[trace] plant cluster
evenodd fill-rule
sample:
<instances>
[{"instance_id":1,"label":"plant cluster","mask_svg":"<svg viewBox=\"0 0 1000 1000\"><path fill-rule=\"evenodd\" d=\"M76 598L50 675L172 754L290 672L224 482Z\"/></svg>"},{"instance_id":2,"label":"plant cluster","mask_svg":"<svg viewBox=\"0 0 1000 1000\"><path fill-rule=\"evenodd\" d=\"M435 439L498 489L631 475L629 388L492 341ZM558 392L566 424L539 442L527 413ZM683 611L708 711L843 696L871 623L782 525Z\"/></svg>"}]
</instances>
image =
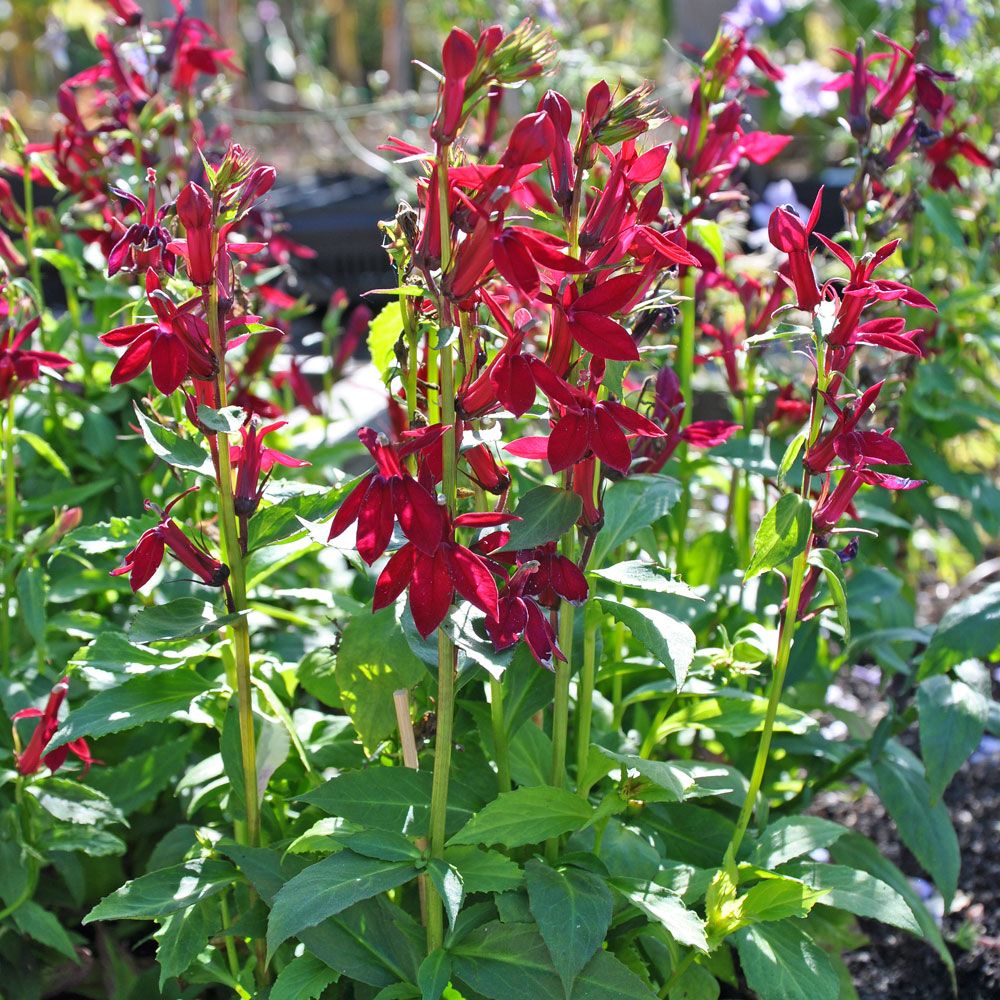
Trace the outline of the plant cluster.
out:
<instances>
[{"instance_id":1,"label":"plant cluster","mask_svg":"<svg viewBox=\"0 0 1000 1000\"><path fill-rule=\"evenodd\" d=\"M0 772L0 950L18 997L42 996L58 978L92 992L90 925L118 995L405 998L713 998L742 983L761 998L839 998L856 916L880 920L924 938L954 967L942 934L912 884L864 837L807 810L818 791L855 780L875 789L946 902L956 894L959 848L940 793L997 716L985 662L996 652L997 585L954 605L932 634L882 620L902 585L864 560L904 558L898 501L923 492L895 423L942 330L934 278L922 281L921 199L966 197L955 157L984 172L992 162L952 118L956 80L888 37L889 57L858 48L828 90L849 92L845 124L857 147L844 235L819 231L824 189L807 212L776 205L756 255L740 242L746 169L773 163L791 138L753 126L750 101L785 73L740 26L725 24L699 63L684 116L671 119L646 85L628 91L598 81L577 108L556 88L512 116L522 94L556 68L553 38L531 23L447 34L427 143L392 137L384 149L412 166L415 196L380 227L399 282L370 324L368 345L388 403L357 435L365 456L349 477L353 443L329 442L331 398L371 313L346 321L335 302L323 339L328 369L321 392L280 348L304 305L292 295L294 245L265 207L276 172L200 116L232 54L178 3L175 17L149 26L132 0L110 0L117 24L97 41L101 61L59 89L63 124L51 145L30 143L7 115L5 161L24 191L0 188L4 224L0 392L4 405L3 699L14 725L10 765ZM882 721L829 719L828 680L871 648L894 675ZM130 967L133 921L155 924L156 966ZM43 264L61 276L66 310L47 304ZM918 720L922 760L899 739ZM87 908L83 931L53 914ZM35 206L37 185L55 188L53 208ZM19 962L26 939L45 954ZM73 435L106 444L73 451Z\"/></svg>"}]
</instances>

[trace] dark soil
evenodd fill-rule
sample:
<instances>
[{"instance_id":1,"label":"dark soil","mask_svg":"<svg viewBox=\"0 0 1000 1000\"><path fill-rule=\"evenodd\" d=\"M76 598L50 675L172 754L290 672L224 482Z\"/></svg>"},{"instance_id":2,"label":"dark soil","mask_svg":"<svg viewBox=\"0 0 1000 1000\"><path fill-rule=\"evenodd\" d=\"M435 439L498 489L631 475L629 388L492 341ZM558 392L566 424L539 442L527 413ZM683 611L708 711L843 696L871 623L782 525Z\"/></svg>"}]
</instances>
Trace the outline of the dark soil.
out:
<instances>
[{"instance_id":1,"label":"dark soil","mask_svg":"<svg viewBox=\"0 0 1000 1000\"><path fill-rule=\"evenodd\" d=\"M957 831L962 860L959 887L951 912L943 916L942 931L955 960L959 1000L1000 1000L1000 757L995 756L965 763L944 796ZM946 968L930 945L895 928L864 919L859 921L870 942L845 956L860 1000L945 1000L954 997ZM907 876L925 876L909 851L900 843L893 824L876 796L869 792L853 802L840 793L826 793L817 798L814 811L868 836ZM971 926L969 951L953 943L958 932L968 933Z\"/></svg>"}]
</instances>

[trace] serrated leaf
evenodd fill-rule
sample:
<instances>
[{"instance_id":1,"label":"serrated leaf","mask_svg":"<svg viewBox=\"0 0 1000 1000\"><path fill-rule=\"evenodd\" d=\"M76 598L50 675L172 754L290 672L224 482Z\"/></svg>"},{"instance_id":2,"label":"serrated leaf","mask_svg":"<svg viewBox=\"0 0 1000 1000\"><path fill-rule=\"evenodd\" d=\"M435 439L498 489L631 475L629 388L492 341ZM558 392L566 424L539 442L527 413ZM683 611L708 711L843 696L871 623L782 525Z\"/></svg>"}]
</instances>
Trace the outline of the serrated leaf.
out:
<instances>
[{"instance_id":1,"label":"serrated leaf","mask_svg":"<svg viewBox=\"0 0 1000 1000\"><path fill-rule=\"evenodd\" d=\"M640 889L633 889L627 892L628 900L652 920L662 925L673 938L679 943L706 953L709 951L704 920L700 916L686 907L677 895L658 886L650 885Z\"/></svg>"},{"instance_id":2,"label":"serrated leaf","mask_svg":"<svg viewBox=\"0 0 1000 1000\"><path fill-rule=\"evenodd\" d=\"M460 872L466 894L483 893L500 893L518 888L524 881L523 873L517 864L501 853L469 845L447 846L444 856L446 861Z\"/></svg>"},{"instance_id":3,"label":"serrated leaf","mask_svg":"<svg viewBox=\"0 0 1000 1000\"><path fill-rule=\"evenodd\" d=\"M439 1000L451 978L451 956L441 948L437 948L428 954L418 969L417 984L421 992L421 1000Z\"/></svg>"},{"instance_id":4,"label":"serrated leaf","mask_svg":"<svg viewBox=\"0 0 1000 1000\"><path fill-rule=\"evenodd\" d=\"M679 689L684 684L689 666L694 656L695 636L690 627L662 612L649 608L638 608L602 598L598 600L603 610L627 627L635 639L643 645L649 653L670 671Z\"/></svg>"},{"instance_id":5,"label":"serrated leaf","mask_svg":"<svg viewBox=\"0 0 1000 1000\"><path fill-rule=\"evenodd\" d=\"M590 820L593 810L589 803L563 789L547 786L534 786L503 793L484 807L449 841L449 845L467 844L500 845L510 848L533 844L580 829Z\"/></svg>"},{"instance_id":6,"label":"serrated leaf","mask_svg":"<svg viewBox=\"0 0 1000 1000\"><path fill-rule=\"evenodd\" d=\"M572 491L548 486L538 486L521 497L513 513L522 519L509 524L510 539L504 547L507 552L536 547L558 539L575 524L582 510L582 502L579 496Z\"/></svg>"},{"instance_id":7,"label":"serrated leaf","mask_svg":"<svg viewBox=\"0 0 1000 1000\"><path fill-rule=\"evenodd\" d=\"M771 922L806 916L815 904L823 899L826 894L825 890L813 888L796 879L779 876L765 879L752 886L738 901L742 923Z\"/></svg>"},{"instance_id":8,"label":"serrated leaf","mask_svg":"<svg viewBox=\"0 0 1000 1000\"><path fill-rule=\"evenodd\" d=\"M945 671L954 665L973 658L988 661L1000 646L1000 582L995 582L948 608L934 632L921 660L918 675L919 680Z\"/></svg>"},{"instance_id":9,"label":"serrated leaf","mask_svg":"<svg viewBox=\"0 0 1000 1000\"><path fill-rule=\"evenodd\" d=\"M313 955L306 953L295 958L279 972L271 989L268 1000L317 1000L328 986L338 980L339 974Z\"/></svg>"},{"instance_id":10,"label":"serrated leaf","mask_svg":"<svg viewBox=\"0 0 1000 1000\"><path fill-rule=\"evenodd\" d=\"M638 560L627 560L603 569L595 569L590 571L592 575L627 588L639 589L648 592L664 593L701 601L702 599L695 590L681 580L672 578L668 573L652 563Z\"/></svg>"},{"instance_id":11,"label":"serrated leaf","mask_svg":"<svg viewBox=\"0 0 1000 1000\"><path fill-rule=\"evenodd\" d=\"M197 416L200 424L218 433L228 434L235 433L242 427L246 420L246 413L241 407L233 405L218 409L213 408L204 404L199 404L197 408Z\"/></svg>"},{"instance_id":12,"label":"serrated leaf","mask_svg":"<svg viewBox=\"0 0 1000 1000\"><path fill-rule=\"evenodd\" d=\"M427 871L436 890L443 903L450 927L454 927L465 896L465 892L462 878L459 872L453 867L439 858L432 858L427 865Z\"/></svg>"},{"instance_id":13,"label":"serrated leaf","mask_svg":"<svg viewBox=\"0 0 1000 1000\"><path fill-rule=\"evenodd\" d=\"M127 824L124 816L104 793L73 780L55 777L50 778L29 786L28 791L48 813L65 823L80 824L86 826L103 826L110 823Z\"/></svg>"},{"instance_id":14,"label":"serrated leaf","mask_svg":"<svg viewBox=\"0 0 1000 1000\"><path fill-rule=\"evenodd\" d=\"M193 671L179 670L137 676L114 688L98 693L83 705L73 709L48 746L49 751L82 737L94 738L165 719L177 712L188 710L194 698L216 688L216 683L205 679Z\"/></svg>"},{"instance_id":15,"label":"serrated leaf","mask_svg":"<svg viewBox=\"0 0 1000 1000\"><path fill-rule=\"evenodd\" d=\"M811 529L812 509L810 503L796 494L785 494L765 515L755 536L753 554L744 576L745 582L766 571L786 563L804 550Z\"/></svg>"},{"instance_id":16,"label":"serrated leaf","mask_svg":"<svg viewBox=\"0 0 1000 1000\"><path fill-rule=\"evenodd\" d=\"M55 915L30 899L23 902L13 910L13 919L19 931L35 941L55 950L79 965L80 959L69 936Z\"/></svg>"},{"instance_id":17,"label":"serrated leaf","mask_svg":"<svg viewBox=\"0 0 1000 1000\"><path fill-rule=\"evenodd\" d=\"M153 936L157 943L157 963L160 967L159 986L162 991L169 979L180 976L186 971L208 945L208 937L218 927L218 921L210 918L205 908L199 903L167 916L160 928Z\"/></svg>"},{"instance_id":18,"label":"serrated leaf","mask_svg":"<svg viewBox=\"0 0 1000 1000\"><path fill-rule=\"evenodd\" d=\"M340 913L359 901L373 897L405 883L418 873L411 862L387 862L358 855L351 851L344 850L308 867L288 881L275 895L268 921L267 946L269 956L285 940Z\"/></svg>"},{"instance_id":19,"label":"serrated leaf","mask_svg":"<svg viewBox=\"0 0 1000 1000\"><path fill-rule=\"evenodd\" d=\"M236 879L236 871L228 862L207 858L197 858L178 865L158 870L130 881L100 901L83 919L84 924L99 920L144 919L159 918L186 908L227 888Z\"/></svg>"}]
</instances>

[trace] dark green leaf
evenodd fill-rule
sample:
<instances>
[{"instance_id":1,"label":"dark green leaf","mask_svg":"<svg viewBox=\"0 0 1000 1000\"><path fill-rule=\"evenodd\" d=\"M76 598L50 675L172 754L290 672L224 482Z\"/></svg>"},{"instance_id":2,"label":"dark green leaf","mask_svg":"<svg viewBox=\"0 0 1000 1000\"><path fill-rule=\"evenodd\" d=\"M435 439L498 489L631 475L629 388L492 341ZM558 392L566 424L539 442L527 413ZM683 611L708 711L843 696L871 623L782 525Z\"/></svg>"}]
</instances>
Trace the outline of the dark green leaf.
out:
<instances>
[{"instance_id":1,"label":"dark green leaf","mask_svg":"<svg viewBox=\"0 0 1000 1000\"><path fill-rule=\"evenodd\" d=\"M29 634L36 644L43 645L45 640L46 618L47 580L44 570L38 566L26 566L17 577L18 613Z\"/></svg>"},{"instance_id":2,"label":"dark green leaf","mask_svg":"<svg viewBox=\"0 0 1000 1000\"><path fill-rule=\"evenodd\" d=\"M843 826L818 817L808 816L793 816L780 819L768 826L758 840L750 859L752 864L763 869L773 869L785 862L818 849L828 847L847 831Z\"/></svg>"},{"instance_id":3,"label":"dark green leaf","mask_svg":"<svg viewBox=\"0 0 1000 1000\"><path fill-rule=\"evenodd\" d=\"M564 995L562 984L552 964L546 944L534 925L522 923L502 923L495 921L474 930L451 948L454 974L480 994L493 1000L513 1000L517 998L550 998Z\"/></svg>"},{"instance_id":4,"label":"dark green leaf","mask_svg":"<svg viewBox=\"0 0 1000 1000\"><path fill-rule=\"evenodd\" d=\"M748 582L757 575L786 563L804 550L811 529L812 509L808 501L795 494L786 494L765 514L755 537L753 554L744 578Z\"/></svg>"},{"instance_id":5,"label":"dark green leaf","mask_svg":"<svg viewBox=\"0 0 1000 1000\"><path fill-rule=\"evenodd\" d=\"M73 710L53 738L47 749L52 750L80 737L94 738L153 722L162 721L177 712L188 710L193 700L216 687L214 682L208 681L193 671L179 670L139 675L114 688L99 693L83 705Z\"/></svg>"},{"instance_id":6,"label":"dark green leaf","mask_svg":"<svg viewBox=\"0 0 1000 1000\"><path fill-rule=\"evenodd\" d=\"M846 584L843 565L837 553L830 548L812 549L808 561L813 565L817 566L823 571L839 623L843 631L845 644L849 642L851 635L845 588Z\"/></svg>"},{"instance_id":7,"label":"dark green leaf","mask_svg":"<svg viewBox=\"0 0 1000 1000\"><path fill-rule=\"evenodd\" d=\"M158 931L153 935L157 942L157 962L160 967L159 986L162 991L168 980L182 975L208 945L208 938L218 927L218 920L208 912L204 905L199 903L168 915Z\"/></svg>"},{"instance_id":8,"label":"dark green leaf","mask_svg":"<svg viewBox=\"0 0 1000 1000\"><path fill-rule=\"evenodd\" d=\"M740 960L748 985L764 1000L839 1000L840 990L838 979L824 951L790 921L757 925L740 930L735 936Z\"/></svg>"},{"instance_id":9,"label":"dark green leaf","mask_svg":"<svg viewBox=\"0 0 1000 1000\"><path fill-rule=\"evenodd\" d=\"M953 776L978 745L982 737L988 720L990 683L988 674L984 668L973 667L984 675L974 688L962 680L943 675L931 676L918 685L917 696L921 753L924 763L931 802L936 803Z\"/></svg>"},{"instance_id":10,"label":"dark green leaf","mask_svg":"<svg viewBox=\"0 0 1000 1000\"><path fill-rule=\"evenodd\" d=\"M921 660L918 677L922 679L941 672L972 657L987 661L1000 646L1000 582L996 582L973 594L948 609L935 630Z\"/></svg>"},{"instance_id":11,"label":"dark green leaf","mask_svg":"<svg viewBox=\"0 0 1000 1000\"><path fill-rule=\"evenodd\" d=\"M470 845L448 846L445 851L445 860L460 872L466 894L486 892L493 893L500 893L516 889L522 884L524 876L517 864L499 852L483 849Z\"/></svg>"},{"instance_id":12,"label":"dark green leaf","mask_svg":"<svg viewBox=\"0 0 1000 1000\"><path fill-rule=\"evenodd\" d=\"M609 555L619 546L642 529L651 525L670 511L681 495L681 487L677 481L667 476L639 474L620 480L609 486L604 496L604 524L594 543L590 564L600 567L607 563Z\"/></svg>"},{"instance_id":13,"label":"dark green leaf","mask_svg":"<svg viewBox=\"0 0 1000 1000\"><path fill-rule=\"evenodd\" d=\"M50 777L28 787L28 792L37 799L42 808L61 821L89 826L101 826L111 823L127 824L123 815L104 793L74 780L55 777Z\"/></svg>"},{"instance_id":14,"label":"dark green leaf","mask_svg":"<svg viewBox=\"0 0 1000 1000\"><path fill-rule=\"evenodd\" d=\"M317 1000L328 986L339 978L338 973L332 969L319 959L307 953L293 959L278 975L271 989L268 1000Z\"/></svg>"},{"instance_id":15,"label":"dark green leaf","mask_svg":"<svg viewBox=\"0 0 1000 1000\"><path fill-rule=\"evenodd\" d=\"M356 903L401 885L415 876L418 870L410 862L387 862L358 855L351 851L344 850L308 867L283 885L275 896L268 921L267 944L269 956L284 941L303 930L313 927Z\"/></svg>"},{"instance_id":16,"label":"dark green leaf","mask_svg":"<svg viewBox=\"0 0 1000 1000\"><path fill-rule=\"evenodd\" d=\"M646 885L641 888L621 888L631 903L652 920L658 923L679 943L707 953L708 945L704 921L696 913L684 906L680 898L674 893L655 885Z\"/></svg>"},{"instance_id":17,"label":"dark green leaf","mask_svg":"<svg viewBox=\"0 0 1000 1000\"><path fill-rule=\"evenodd\" d=\"M217 410L204 404L199 404L197 408L197 415L199 423L213 431L224 434L237 433L246 420L246 412L239 406L228 406Z\"/></svg>"},{"instance_id":18,"label":"dark green leaf","mask_svg":"<svg viewBox=\"0 0 1000 1000\"><path fill-rule=\"evenodd\" d=\"M66 931L60 923L56 916L32 900L26 900L13 911L13 919L21 933L69 958L79 965L80 960L73 944Z\"/></svg>"},{"instance_id":19,"label":"dark green leaf","mask_svg":"<svg viewBox=\"0 0 1000 1000\"><path fill-rule=\"evenodd\" d=\"M539 486L526 493L519 501L514 513L522 519L509 525L510 539L504 548L509 551L532 548L560 538L579 518L582 508L582 501L573 491L546 486Z\"/></svg>"},{"instance_id":20,"label":"dark green leaf","mask_svg":"<svg viewBox=\"0 0 1000 1000\"><path fill-rule=\"evenodd\" d=\"M209 635L237 620L240 615L230 614L218 617L212 605L194 597L183 597L164 604L144 608L134 615L127 628L128 637L132 643L147 643L192 638Z\"/></svg>"},{"instance_id":21,"label":"dark green leaf","mask_svg":"<svg viewBox=\"0 0 1000 1000\"><path fill-rule=\"evenodd\" d=\"M559 871L534 858L525 865L525 876L531 914L535 919L567 994L578 974L601 946L611 921L613 905L612 894L603 880L591 872L570 868Z\"/></svg>"},{"instance_id":22,"label":"dark green leaf","mask_svg":"<svg viewBox=\"0 0 1000 1000\"><path fill-rule=\"evenodd\" d=\"M533 844L582 828L591 819L593 808L581 798L563 789L546 786L535 786L502 793L478 812L448 843L453 844L498 844L510 848Z\"/></svg>"},{"instance_id":23,"label":"dark green leaf","mask_svg":"<svg viewBox=\"0 0 1000 1000\"><path fill-rule=\"evenodd\" d=\"M434 858L427 863L427 871L436 890L443 903L445 912L448 918L449 926L454 927L464 900L465 892L462 877L456 869L444 861L438 858Z\"/></svg>"},{"instance_id":24,"label":"dark green leaf","mask_svg":"<svg viewBox=\"0 0 1000 1000\"><path fill-rule=\"evenodd\" d=\"M225 861L206 858L197 858L169 868L158 870L128 882L113 893L103 898L83 919L84 924L99 920L142 919L159 918L186 908L227 888L234 880L236 873L232 866Z\"/></svg>"},{"instance_id":25,"label":"dark green leaf","mask_svg":"<svg viewBox=\"0 0 1000 1000\"><path fill-rule=\"evenodd\" d=\"M678 687L683 686L695 649L695 637L690 627L662 612L649 608L638 608L602 598L599 602L603 610L627 627L635 639L641 643L652 656L669 669Z\"/></svg>"},{"instance_id":26,"label":"dark green leaf","mask_svg":"<svg viewBox=\"0 0 1000 1000\"><path fill-rule=\"evenodd\" d=\"M182 437L166 427L149 419L136 404L135 412L143 438L155 455L174 468L189 470L207 477L214 476L214 467L209 453L195 440Z\"/></svg>"},{"instance_id":27,"label":"dark green leaf","mask_svg":"<svg viewBox=\"0 0 1000 1000\"><path fill-rule=\"evenodd\" d=\"M438 948L428 954L418 969L417 984L421 992L421 1000L440 1000L442 994L450 981L452 964L450 954Z\"/></svg>"},{"instance_id":28,"label":"dark green leaf","mask_svg":"<svg viewBox=\"0 0 1000 1000\"><path fill-rule=\"evenodd\" d=\"M642 980L625 965L607 951L599 951L592 959L576 979L569 1000L655 1000L656 996Z\"/></svg>"}]
</instances>

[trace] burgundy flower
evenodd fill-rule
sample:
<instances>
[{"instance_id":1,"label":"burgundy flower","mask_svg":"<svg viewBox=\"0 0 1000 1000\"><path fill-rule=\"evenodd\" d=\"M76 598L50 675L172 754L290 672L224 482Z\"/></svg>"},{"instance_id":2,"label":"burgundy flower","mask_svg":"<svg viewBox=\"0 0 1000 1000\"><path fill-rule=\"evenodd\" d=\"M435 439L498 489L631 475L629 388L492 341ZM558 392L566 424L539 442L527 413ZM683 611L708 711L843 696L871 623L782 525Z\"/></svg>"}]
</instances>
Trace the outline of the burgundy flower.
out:
<instances>
[{"instance_id":1,"label":"burgundy flower","mask_svg":"<svg viewBox=\"0 0 1000 1000\"><path fill-rule=\"evenodd\" d=\"M48 753L44 752L59 727L58 713L69 689L69 677L63 677L51 690L44 711L36 708L26 708L12 715L13 722L29 718L41 720L36 726L24 751L16 755L16 767L19 774L28 775L37 773L43 761L53 774L62 766L71 752L83 763L83 769L79 777L85 776L93 763L100 763L93 759L85 739L78 738Z\"/></svg>"},{"instance_id":2,"label":"burgundy flower","mask_svg":"<svg viewBox=\"0 0 1000 1000\"><path fill-rule=\"evenodd\" d=\"M960 185L959 177L949 162L958 155L974 165L988 168L993 166L992 160L983 153L959 128L943 136L927 149L925 154L933 166L930 178L930 187L940 190L947 190Z\"/></svg>"},{"instance_id":3,"label":"burgundy flower","mask_svg":"<svg viewBox=\"0 0 1000 1000\"><path fill-rule=\"evenodd\" d=\"M175 497L162 511L148 499L144 508L160 515L160 522L143 533L136 545L126 556L122 565L111 572L113 576L128 574L131 588L136 593L151 579L162 562L166 549L170 550L177 560L194 573L206 586L221 587L226 584L229 574L229 567L215 559L189 539L177 523L169 516L172 509L179 501L198 488L194 486Z\"/></svg>"},{"instance_id":4,"label":"burgundy flower","mask_svg":"<svg viewBox=\"0 0 1000 1000\"><path fill-rule=\"evenodd\" d=\"M178 308L161 288L158 274L151 268L146 277L147 297L156 319L142 321L112 330L98 338L107 346L127 348L112 371L111 382L115 385L130 381L150 367L154 384L158 390L166 395L173 393L189 375L198 379L213 378L217 368L217 360L211 346L207 324L192 312L200 303L200 298L193 298Z\"/></svg>"},{"instance_id":5,"label":"burgundy flower","mask_svg":"<svg viewBox=\"0 0 1000 1000\"><path fill-rule=\"evenodd\" d=\"M565 656L558 645L556 634L547 615L542 609L536 599L525 592L526 586L539 567L537 562L529 560L520 564L509 580L499 592L496 616L487 615L485 626L496 651L501 651L509 648L523 638L533 656L540 665L551 669L554 658L565 662Z\"/></svg>"},{"instance_id":6,"label":"burgundy flower","mask_svg":"<svg viewBox=\"0 0 1000 1000\"><path fill-rule=\"evenodd\" d=\"M362 428L357 435L376 461L376 468L363 478L344 501L333 520L328 540L338 537L349 525L357 522L357 551L370 566L383 554L391 538L393 525L396 520L405 535L424 555L434 555L441 542L443 529L440 508L434 495L404 468L403 461L407 456L425 451L438 443L446 428L439 424L414 432L401 446L392 445L370 428Z\"/></svg>"},{"instance_id":7,"label":"burgundy flower","mask_svg":"<svg viewBox=\"0 0 1000 1000\"><path fill-rule=\"evenodd\" d=\"M447 145L454 139L461 125L466 82L475 67L477 59L477 45L469 34L457 27L453 27L442 47L442 66L444 73L444 81L441 91L438 112L431 129L431 135L439 143Z\"/></svg>"},{"instance_id":8,"label":"burgundy flower","mask_svg":"<svg viewBox=\"0 0 1000 1000\"><path fill-rule=\"evenodd\" d=\"M488 616L496 618L498 614L498 588L489 567L482 557L454 540L455 527L494 527L511 520L513 515L498 513L469 513L450 519L446 508L438 507L438 542L432 547L419 546L413 541L408 542L390 557L376 582L373 611L387 607L407 588L410 611L419 633L426 638L441 624L453 602L456 592Z\"/></svg>"},{"instance_id":9,"label":"burgundy flower","mask_svg":"<svg viewBox=\"0 0 1000 1000\"><path fill-rule=\"evenodd\" d=\"M132 0L107 0L108 3L121 25L127 27L136 27L141 24L143 16L143 10Z\"/></svg>"},{"instance_id":10,"label":"burgundy flower","mask_svg":"<svg viewBox=\"0 0 1000 1000\"><path fill-rule=\"evenodd\" d=\"M39 378L42 368L57 370L65 369L73 363L58 353L26 349L21 349L23 345L37 329L40 323L40 317L35 317L15 332L11 327L4 330L0 337L0 400L6 400L13 394Z\"/></svg>"},{"instance_id":11,"label":"burgundy flower","mask_svg":"<svg viewBox=\"0 0 1000 1000\"><path fill-rule=\"evenodd\" d=\"M250 517L255 513L274 465L296 468L308 466L309 462L295 458L263 444L263 440L268 434L285 426L287 421L278 421L260 428L254 423L240 428L243 444L230 448L231 464L238 470L234 492L234 506L236 514L241 517Z\"/></svg>"},{"instance_id":12,"label":"burgundy flower","mask_svg":"<svg viewBox=\"0 0 1000 1000\"><path fill-rule=\"evenodd\" d=\"M511 485L511 480L509 472L503 464L498 460L489 446L485 444L480 444L472 447L463 452L463 457L470 467L472 480L484 491L498 496L504 495Z\"/></svg>"},{"instance_id":13,"label":"burgundy flower","mask_svg":"<svg viewBox=\"0 0 1000 1000\"><path fill-rule=\"evenodd\" d=\"M127 266L136 270L147 268L157 269L162 266L169 276L174 274L176 258L167 248L172 238L170 233L162 224L169 206L162 206L158 211L155 206L156 172L150 168L147 172L148 194L145 204L135 195L122 188L111 188L111 193L124 200L139 212L140 220L125 228L121 237L108 255L108 276L111 277ZM124 225L116 219L119 228Z\"/></svg>"},{"instance_id":14,"label":"burgundy flower","mask_svg":"<svg viewBox=\"0 0 1000 1000\"><path fill-rule=\"evenodd\" d=\"M638 348L626 329L609 317L622 310L631 302L643 279L642 274L623 274L606 280L580 295L574 282L568 283L561 295L542 296L554 304L552 341L572 339L583 349L602 359L609 360L634 361L639 359Z\"/></svg>"},{"instance_id":15,"label":"burgundy flower","mask_svg":"<svg viewBox=\"0 0 1000 1000\"><path fill-rule=\"evenodd\" d=\"M884 385L884 380L870 387L853 403L841 409L834 398L827 396L826 401L837 416L833 427L819 438L805 453L803 460L807 469L814 473L822 473L827 471L837 452L837 442L846 435L855 432L858 424L864 417L868 416Z\"/></svg>"}]
</instances>

